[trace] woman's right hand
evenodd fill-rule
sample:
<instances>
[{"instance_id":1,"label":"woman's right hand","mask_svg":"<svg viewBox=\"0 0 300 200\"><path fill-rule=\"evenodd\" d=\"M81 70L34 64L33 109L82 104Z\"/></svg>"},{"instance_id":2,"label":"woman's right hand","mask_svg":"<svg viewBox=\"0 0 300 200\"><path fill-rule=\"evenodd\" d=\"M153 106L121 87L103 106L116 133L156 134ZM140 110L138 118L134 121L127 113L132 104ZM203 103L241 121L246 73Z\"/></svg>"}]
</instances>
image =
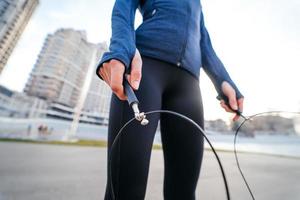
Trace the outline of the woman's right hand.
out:
<instances>
[{"instance_id":1,"label":"woman's right hand","mask_svg":"<svg viewBox=\"0 0 300 200\"><path fill-rule=\"evenodd\" d=\"M112 90L117 96L120 100L126 100L127 98L124 92L123 81L124 74L125 70L125 68L124 64L120 61L116 59L112 59L108 62L102 64L104 65L99 69L98 73L109 86ZM140 87L139 86L142 76L142 60L139 52L136 48L136 52L131 64L131 70L130 74L127 76L128 81L133 89L136 90Z\"/></svg>"},{"instance_id":2,"label":"woman's right hand","mask_svg":"<svg viewBox=\"0 0 300 200\"><path fill-rule=\"evenodd\" d=\"M231 109L243 111L243 105L244 99L243 97L238 99L236 97L236 93L232 86L227 82L225 80L222 84L222 92L227 96L229 105L226 104L224 100L221 100L220 105L228 112L234 113L236 112ZM232 121L236 121L239 119L239 115L237 114L236 113Z\"/></svg>"}]
</instances>

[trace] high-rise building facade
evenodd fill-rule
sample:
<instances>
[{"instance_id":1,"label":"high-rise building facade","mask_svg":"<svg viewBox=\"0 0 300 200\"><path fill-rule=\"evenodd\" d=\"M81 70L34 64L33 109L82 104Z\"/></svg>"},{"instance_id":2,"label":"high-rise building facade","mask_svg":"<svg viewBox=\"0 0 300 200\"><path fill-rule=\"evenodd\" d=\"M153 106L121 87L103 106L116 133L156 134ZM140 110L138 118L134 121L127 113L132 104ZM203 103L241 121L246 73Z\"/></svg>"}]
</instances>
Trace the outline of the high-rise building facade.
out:
<instances>
[{"instance_id":1,"label":"high-rise building facade","mask_svg":"<svg viewBox=\"0 0 300 200\"><path fill-rule=\"evenodd\" d=\"M103 123L108 120L109 104L111 95L111 91L104 81L99 79L95 72L96 64L107 49L106 43L94 44L88 42L84 31L78 31L71 29L59 29L53 34L49 34L45 41L36 63L31 73L24 90L27 95L38 97L43 99L48 102L49 106L47 115L55 118L72 119L75 111L75 107L80 103L81 95L85 81L91 80L82 109L84 116L88 116L91 122L99 120ZM87 77L88 67L94 67L92 77Z\"/></svg>"},{"instance_id":2,"label":"high-rise building facade","mask_svg":"<svg viewBox=\"0 0 300 200\"><path fill-rule=\"evenodd\" d=\"M33 13L39 2L39 0L0 0L0 75L2 71L8 60L8 59L17 43L23 31L31 17Z\"/></svg>"},{"instance_id":3,"label":"high-rise building facade","mask_svg":"<svg viewBox=\"0 0 300 200\"><path fill-rule=\"evenodd\" d=\"M100 80L98 76L94 73L93 74L92 80L91 82L85 102L83 110L87 112L94 113L94 114L99 115L105 119L108 119L110 101L111 93L111 91L107 84L104 81ZM107 47L106 43L101 43L97 45L97 61L99 61L105 51L107 51ZM95 65L95 70L92 71L96 71L96 67Z\"/></svg>"},{"instance_id":4,"label":"high-rise building facade","mask_svg":"<svg viewBox=\"0 0 300 200\"><path fill-rule=\"evenodd\" d=\"M42 98L50 102L57 103L72 108L76 107L85 78L89 66L92 58L93 53L95 50L95 44L87 43L86 34L84 31L76 31L72 29L59 29L53 34L48 35L29 79L25 87L24 92L30 95Z\"/></svg>"}]
</instances>

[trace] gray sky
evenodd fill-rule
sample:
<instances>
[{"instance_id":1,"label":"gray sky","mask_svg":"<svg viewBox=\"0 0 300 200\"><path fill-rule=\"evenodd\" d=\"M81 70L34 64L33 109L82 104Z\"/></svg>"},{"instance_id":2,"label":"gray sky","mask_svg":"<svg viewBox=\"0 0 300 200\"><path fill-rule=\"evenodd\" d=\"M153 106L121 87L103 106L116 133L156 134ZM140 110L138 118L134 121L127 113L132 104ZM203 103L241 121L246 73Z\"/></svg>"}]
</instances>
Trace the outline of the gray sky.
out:
<instances>
[{"instance_id":1,"label":"gray sky","mask_svg":"<svg viewBox=\"0 0 300 200\"><path fill-rule=\"evenodd\" d=\"M300 0L250 0L202 0L202 2L206 25L210 34L215 50L225 65L231 76L245 97L245 115L270 110L300 111L300 93L298 88L300 84L299 72L300 62L299 58L300 48ZM109 41L111 32L110 27L110 16L114 0L40 0L40 4L24 32L16 48L0 78L0 84L4 85L13 90L22 91L46 36L61 27L87 31L89 42L95 42ZM228 118L232 116L223 112L215 98L216 93L210 81L202 70L201 79L201 86L206 118ZM138 12L136 26L141 22L141 17Z\"/></svg>"}]
</instances>

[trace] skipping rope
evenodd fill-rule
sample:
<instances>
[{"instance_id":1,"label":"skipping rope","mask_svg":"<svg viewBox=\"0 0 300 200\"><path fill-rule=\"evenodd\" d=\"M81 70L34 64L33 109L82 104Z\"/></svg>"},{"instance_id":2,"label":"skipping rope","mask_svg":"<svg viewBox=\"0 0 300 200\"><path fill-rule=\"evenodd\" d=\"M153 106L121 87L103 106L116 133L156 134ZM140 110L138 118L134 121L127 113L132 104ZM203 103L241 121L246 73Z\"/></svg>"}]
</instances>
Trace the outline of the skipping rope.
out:
<instances>
[{"instance_id":1,"label":"skipping rope","mask_svg":"<svg viewBox=\"0 0 300 200\"><path fill-rule=\"evenodd\" d=\"M200 134L203 136L209 145L218 163L222 176L225 188L227 200L231 200L228 182L226 177L224 168L218 155L215 149L210 141L206 135L206 132L194 121L188 117L180 113L169 110L155 110L144 113L139 111L138 104L139 102L131 87L125 77L124 83L125 92L127 96L127 100L134 113L134 117L124 124L119 131L114 140L111 147L108 159L108 171L109 169L108 177L110 184L111 188L112 200L116 200L112 177L112 171L111 167L112 157L112 153L115 147L116 141L118 141L122 134L125 128L135 120L139 121L144 126L150 122L146 118L146 116L161 113L172 115L182 119L188 122L198 129ZM238 134L244 124L248 121L258 116L266 114L279 113L283 113L283 111L276 111L264 112L260 113L247 117L242 114L239 110L234 110L237 114L243 118L243 120L237 128L235 132L234 139L234 151L235 159L238 169L252 199L252 200L256 200L248 182L245 177L240 165L237 153L236 144ZM294 114L300 114L300 112L287 112ZM227 100L226 102L228 106L229 105Z\"/></svg>"}]
</instances>

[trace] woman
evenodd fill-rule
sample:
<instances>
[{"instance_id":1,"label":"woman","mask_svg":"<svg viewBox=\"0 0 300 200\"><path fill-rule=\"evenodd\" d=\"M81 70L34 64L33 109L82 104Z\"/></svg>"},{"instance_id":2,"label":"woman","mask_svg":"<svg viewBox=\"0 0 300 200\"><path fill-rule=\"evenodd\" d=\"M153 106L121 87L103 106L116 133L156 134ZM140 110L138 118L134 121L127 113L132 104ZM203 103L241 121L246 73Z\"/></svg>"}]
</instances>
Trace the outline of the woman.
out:
<instances>
[{"instance_id":1,"label":"woman","mask_svg":"<svg viewBox=\"0 0 300 200\"><path fill-rule=\"evenodd\" d=\"M109 85L113 92L110 111L108 133L108 151L110 150L113 140L121 127L134 115L127 103L122 84L125 72L130 84L135 90L140 103L140 109L145 112L160 109L172 110L188 116L202 127L204 126L203 112L199 82L200 66L204 69L211 79L221 99L228 98L230 107L222 100L221 105L227 112L233 112L230 108L243 110L243 96L233 82L214 51L207 31L204 24L201 4L199 0L116 0L112 14L112 34L109 51L104 54L97 69L97 75ZM163 194L165 200L194 200L197 181L199 177L203 153L203 137L189 124L173 116L162 114L161 116L157 115L148 116L150 124L146 126L141 126L137 123L133 124L127 128L118 143L112 166L113 182L116 199L121 200L141 200L145 198L152 144L159 119L160 120L162 145L164 157L164 183ZM143 22L135 32L133 24L137 7L143 16ZM106 188L105 200L112 200L109 179ZM238 119L239 115L235 115L234 120Z\"/></svg>"}]
</instances>

